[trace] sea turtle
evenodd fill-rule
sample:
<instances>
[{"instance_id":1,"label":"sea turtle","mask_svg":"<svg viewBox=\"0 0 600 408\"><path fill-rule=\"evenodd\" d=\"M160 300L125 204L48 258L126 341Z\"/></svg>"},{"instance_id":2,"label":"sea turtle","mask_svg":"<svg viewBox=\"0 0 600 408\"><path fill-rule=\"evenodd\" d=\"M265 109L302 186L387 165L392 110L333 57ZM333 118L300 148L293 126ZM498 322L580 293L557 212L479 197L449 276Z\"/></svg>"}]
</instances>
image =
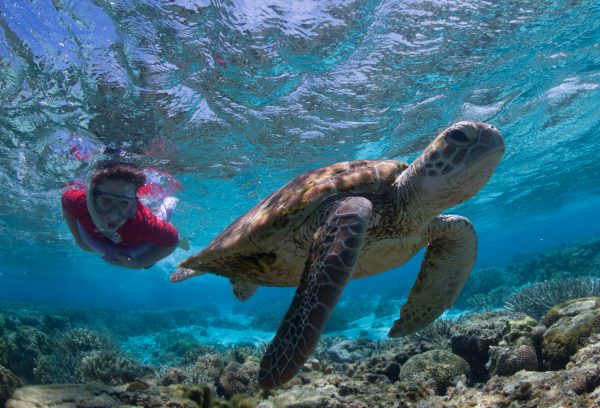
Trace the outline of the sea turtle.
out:
<instances>
[{"instance_id":1,"label":"sea turtle","mask_svg":"<svg viewBox=\"0 0 600 408\"><path fill-rule=\"evenodd\" d=\"M477 246L474 228L468 219L455 215L440 215L441 211L471 198L490 178L504 152L504 139L495 127L481 122L459 122L443 131L410 165L394 160L362 160L338 163L305 173L279 189L224 230L203 250L180 263L180 268L170 276L174 283L207 272L230 278L237 299L247 300L259 286L298 286L294 298L260 364L259 385L264 389L272 389L290 380L303 365L316 346L319 337L348 280L380 273L405 263L423 247L427 248L417 279L388 336L395 337L410 334L428 325L454 303L469 275L475 260Z\"/></svg>"}]
</instances>

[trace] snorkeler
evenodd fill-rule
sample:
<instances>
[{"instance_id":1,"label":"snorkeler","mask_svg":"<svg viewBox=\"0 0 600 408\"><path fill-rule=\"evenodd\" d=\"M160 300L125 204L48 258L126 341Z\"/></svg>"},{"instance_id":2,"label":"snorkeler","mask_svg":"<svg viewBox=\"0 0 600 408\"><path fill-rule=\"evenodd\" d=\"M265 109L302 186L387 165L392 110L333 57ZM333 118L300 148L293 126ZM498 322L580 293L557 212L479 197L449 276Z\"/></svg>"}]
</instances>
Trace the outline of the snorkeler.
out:
<instances>
[{"instance_id":1,"label":"snorkeler","mask_svg":"<svg viewBox=\"0 0 600 408\"><path fill-rule=\"evenodd\" d=\"M88 189L69 189L64 192L62 198L63 215L78 245L84 250L99 253L106 262L115 265L135 269L149 268L156 262L171 254L177 246L179 239L177 230L167 221L178 200L169 196L165 197L156 215L147 207L139 201L139 191L146 181L146 177L142 169L132 164L119 162L107 162L99 166L91 176Z\"/></svg>"}]
</instances>

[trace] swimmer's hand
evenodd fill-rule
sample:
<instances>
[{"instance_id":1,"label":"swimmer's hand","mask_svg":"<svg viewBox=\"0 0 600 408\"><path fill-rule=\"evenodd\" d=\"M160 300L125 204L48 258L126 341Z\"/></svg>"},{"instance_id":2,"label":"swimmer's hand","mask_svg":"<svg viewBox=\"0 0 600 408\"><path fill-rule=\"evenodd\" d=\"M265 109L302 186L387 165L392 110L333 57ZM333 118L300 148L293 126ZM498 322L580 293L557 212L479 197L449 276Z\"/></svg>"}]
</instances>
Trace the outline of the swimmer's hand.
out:
<instances>
[{"instance_id":1,"label":"swimmer's hand","mask_svg":"<svg viewBox=\"0 0 600 408\"><path fill-rule=\"evenodd\" d=\"M113 242L116 244L120 243L122 240L121 236L118 232L109 230L99 229L98 230Z\"/></svg>"},{"instance_id":2,"label":"swimmer's hand","mask_svg":"<svg viewBox=\"0 0 600 408\"><path fill-rule=\"evenodd\" d=\"M171 254L175 250L176 245L166 247L154 245L150 247L147 251L135 257L131 258L126 255L118 253L111 254L110 256L104 255L102 258L107 262L113 265L134 269L145 269L152 266L152 265Z\"/></svg>"}]
</instances>

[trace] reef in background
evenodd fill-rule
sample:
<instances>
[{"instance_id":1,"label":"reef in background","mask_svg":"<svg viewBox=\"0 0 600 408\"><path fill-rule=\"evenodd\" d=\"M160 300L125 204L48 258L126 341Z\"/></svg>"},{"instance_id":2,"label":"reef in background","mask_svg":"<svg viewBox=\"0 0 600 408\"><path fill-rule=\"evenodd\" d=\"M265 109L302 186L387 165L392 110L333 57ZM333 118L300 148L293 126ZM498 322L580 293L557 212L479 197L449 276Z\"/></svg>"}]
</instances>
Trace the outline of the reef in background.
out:
<instances>
[{"instance_id":1,"label":"reef in background","mask_svg":"<svg viewBox=\"0 0 600 408\"><path fill-rule=\"evenodd\" d=\"M571 245L565 245L538 253L517 256L506 268L498 267L485 268L474 270L453 307L459 309L472 311L476 310L502 308L509 297L524 287L540 282L551 281L561 281L571 278L593 277L600 278L600 239L593 239Z\"/></svg>"},{"instance_id":2,"label":"reef in background","mask_svg":"<svg viewBox=\"0 0 600 408\"><path fill-rule=\"evenodd\" d=\"M501 281L496 273L486 274L484 269L474 272L475 279L466 286L462 302L471 303L473 312L454 319L441 319L414 335L400 339L380 340L329 335L322 338L315 353L296 377L286 385L270 393L260 391L256 384L258 362L266 344L209 345L199 341L198 332L222 329L243 331L254 324L250 318L245 325L213 308L128 312L43 308L39 306L8 304L0 308L0 402L11 408L49 405L99 407L135 406L150 407L349 407L354 408L377 407L551 406L600 407L600 292L600 241L594 240L523 258L503 270ZM344 305L346 313L330 326L337 329L348 328L368 314L374 317L372 325L396 316L398 307L389 298L373 304ZM498 299L490 294L497 288L502 288ZM490 302L475 303L483 296L489 296ZM148 341L132 343L131 338Z\"/></svg>"}]
</instances>

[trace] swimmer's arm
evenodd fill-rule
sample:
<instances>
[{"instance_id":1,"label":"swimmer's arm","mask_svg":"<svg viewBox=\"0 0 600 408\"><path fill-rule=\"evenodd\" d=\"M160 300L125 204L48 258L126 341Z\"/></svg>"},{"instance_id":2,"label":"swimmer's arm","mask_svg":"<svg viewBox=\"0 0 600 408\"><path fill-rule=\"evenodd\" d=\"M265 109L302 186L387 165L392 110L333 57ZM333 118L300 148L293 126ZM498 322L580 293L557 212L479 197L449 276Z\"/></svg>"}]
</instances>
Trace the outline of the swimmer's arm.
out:
<instances>
[{"instance_id":1,"label":"swimmer's arm","mask_svg":"<svg viewBox=\"0 0 600 408\"><path fill-rule=\"evenodd\" d=\"M145 269L171 254L177 247L177 245L166 247L164 246L154 245L141 255L135 258L130 258L122 254L116 254L112 257L103 257L106 261L114 265L120 266L133 269Z\"/></svg>"},{"instance_id":2,"label":"swimmer's arm","mask_svg":"<svg viewBox=\"0 0 600 408\"><path fill-rule=\"evenodd\" d=\"M93 252L93 249L88 246L83 240L76 225L76 221L74 217L68 210L63 207L63 216L67 223L67 224L79 247L86 251Z\"/></svg>"}]
</instances>

